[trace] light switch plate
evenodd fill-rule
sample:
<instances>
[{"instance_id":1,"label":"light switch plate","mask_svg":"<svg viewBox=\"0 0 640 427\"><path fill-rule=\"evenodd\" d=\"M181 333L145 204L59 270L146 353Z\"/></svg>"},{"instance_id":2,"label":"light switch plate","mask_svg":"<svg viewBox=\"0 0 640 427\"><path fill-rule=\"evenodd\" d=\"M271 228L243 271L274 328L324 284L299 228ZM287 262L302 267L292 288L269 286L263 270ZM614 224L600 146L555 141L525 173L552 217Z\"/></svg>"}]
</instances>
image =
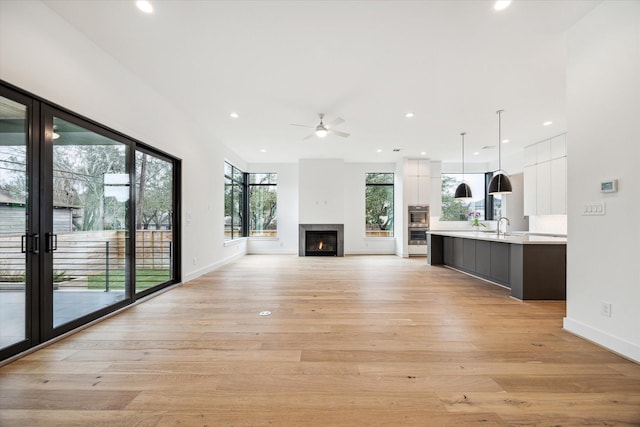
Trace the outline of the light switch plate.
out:
<instances>
[{"instance_id":1,"label":"light switch plate","mask_svg":"<svg viewBox=\"0 0 640 427\"><path fill-rule=\"evenodd\" d=\"M601 216L606 215L606 207L605 202L601 201L596 202L591 202L584 205L582 213L583 216Z\"/></svg>"}]
</instances>

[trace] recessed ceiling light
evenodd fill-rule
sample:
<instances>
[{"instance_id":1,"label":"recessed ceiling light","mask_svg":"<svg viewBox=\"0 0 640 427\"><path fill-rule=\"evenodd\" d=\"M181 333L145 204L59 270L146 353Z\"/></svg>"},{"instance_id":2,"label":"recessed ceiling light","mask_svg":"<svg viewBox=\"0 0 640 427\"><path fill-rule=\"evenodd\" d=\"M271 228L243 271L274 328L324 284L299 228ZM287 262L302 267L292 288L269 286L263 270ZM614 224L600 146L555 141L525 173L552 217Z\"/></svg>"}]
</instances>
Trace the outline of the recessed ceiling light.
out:
<instances>
[{"instance_id":1,"label":"recessed ceiling light","mask_svg":"<svg viewBox=\"0 0 640 427\"><path fill-rule=\"evenodd\" d=\"M238 113L235 112L231 112L230 115L230 117L235 119L239 117Z\"/></svg>"},{"instance_id":2,"label":"recessed ceiling light","mask_svg":"<svg viewBox=\"0 0 640 427\"><path fill-rule=\"evenodd\" d=\"M543 126L548 126L552 124L554 122L550 121L547 121L543 123Z\"/></svg>"},{"instance_id":3,"label":"recessed ceiling light","mask_svg":"<svg viewBox=\"0 0 640 427\"><path fill-rule=\"evenodd\" d=\"M497 0L494 5L494 10L499 11L506 9L511 3L511 0Z\"/></svg>"},{"instance_id":4,"label":"recessed ceiling light","mask_svg":"<svg viewBox=\"0 0 640 427\"><path fill-rule=\"evenodd\" d=\"M413 118L415 114L412 112L407 112L406 114L405 112L405 117L408 118Z\"/></svg>"},{"instance_id":5,"label":"recessed ceiling light","mask_svg":"<svg viewBox=\"0 0 640 427\"><path fill-rule=\"evenodd\" d=\"M505 144L511 142L507 139L505 139L501 141L503 142L501 143Z\"/></svg>"},{"instance_id":6,"label":"recessed ceiling light","mask_svg":"<svg viewBox=\"0 0 640 427\"><path fill-rule=\"evenodd\" d=\"M261 149L260 152L265 153L268 151L265 149Z\"/></svg>"},{"instance_id":7,"label":"recessed ceiling light","mask_svg":"<svg viewBox=\"0 0 640 427\"><path fill-rule=\"evenodd\" d=\"M380 153L380 152L384 151L381 149L377 149L376 152Z\"/></svg>"},{"instance_id":8,"label":"recessed ceiling light","mask_svg":"<svg viewBox=\"0 0 640 427\"><path fill-rule=\"evenodd\" d=\"M477 152L473 152L473 155L479 155L480 153L476 151Z\"/></svg>"},{"instance_id":9,"label":"recessed ceiling light","mask_svg":"<svg viewBox=\"0 0 640 427\"><path fill-rule=\"evenodd\" d=\"M147 0L137 0L136 3L136 7L137 5L138 9L145 13L149 14L153 12L153 7L149 1Z\"/></svg>"},{"instance_id":10,"label":"recessed ceiling light","mask_svg":"<svg viewBox=\"0 0 640 427\"><path fill-rule=\"evenodd\" d=\"M428 153L424 152L420 152L421 155L425 155Z\"/></svg>"},{"instance_id":11,"label":"recessed ceiling light","mask_svg":"<svg viewBox=\"0 0 640 427\"><path fill-rule=\"evenodd\" d=\"M60 137L60 135L54 131L52 134L52 139L55 140L59 139Z\"/></svg>"}]
</instances>

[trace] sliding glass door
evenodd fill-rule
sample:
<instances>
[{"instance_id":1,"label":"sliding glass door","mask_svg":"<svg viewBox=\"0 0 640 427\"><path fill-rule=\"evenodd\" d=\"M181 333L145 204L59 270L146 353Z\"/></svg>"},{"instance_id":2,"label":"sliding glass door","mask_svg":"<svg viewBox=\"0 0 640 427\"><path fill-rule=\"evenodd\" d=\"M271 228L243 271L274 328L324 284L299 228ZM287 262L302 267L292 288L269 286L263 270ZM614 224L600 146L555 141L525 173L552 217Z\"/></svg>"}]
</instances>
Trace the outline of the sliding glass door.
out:
<instances>
[{"instance_id":1,"label":"sliding glass door","mask_svg":"<svg viewBox=\"0 0 640 427\"><path fill-rule=\"evenodd\" d=\"M31 104L29 100L11 91L3 90L0 96L0 351L11 349L19 350L28 348L32 333L30 320L33 276L31 267L34 263L34 257L39 252L37 229L34 225L32 200L30 193L29 171L33 168L30 162L30 130Z\"/></svg>"},{"instance_id":2,"label":"sliding glass door","mask_svg":"<svg viewBox=\"0 0 640 427\"><path fill-rule=\"evenodd\" d=\"M51 172L50 191L46 192L46 218L45 247L46 257L51 257L51 270L45 273L49 279L52 305L52 324L54 329L118 304L129 297L131 280L130 245L131 191L129 169L132 151L129 144L117 140L116 136L73 117L67 117L63 113L45 109L45 129L52 129L45 133L47 160L51 162L46 169Z\"/></svg>"}]
</instances>

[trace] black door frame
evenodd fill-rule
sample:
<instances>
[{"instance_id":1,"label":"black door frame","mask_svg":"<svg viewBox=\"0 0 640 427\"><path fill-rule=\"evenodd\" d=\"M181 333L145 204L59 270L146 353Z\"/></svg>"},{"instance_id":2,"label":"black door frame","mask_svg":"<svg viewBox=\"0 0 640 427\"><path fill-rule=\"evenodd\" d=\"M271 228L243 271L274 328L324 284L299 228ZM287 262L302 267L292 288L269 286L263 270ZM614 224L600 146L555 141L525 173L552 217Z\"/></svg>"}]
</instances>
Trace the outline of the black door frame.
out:
<instances>
[{"instance_id":1,"label":"black door frame","mask_svg":"<svg viewBox=\"0 0 640 427\"><path fill-rule=\"evenodd\" d=\"M181 281L181 159L149 146L139 141L14 86L0 79L0 95L27 106L27 157L28 201L27 238L25 302L25 339L0 350L0 362L122 308L151 293ZM129 231L125 252L128 275L128 288L122 301L86 315L57 327L53 328L53 254L46 251L45 234L53 232L53 191L53 117L58 117L128 146L126 164L130 179L128 219ZM174 200L173 215L173 279L148 289L136 295L135 286L135 150L158 156L172 164Z\"/></svg>"}]
</instances>

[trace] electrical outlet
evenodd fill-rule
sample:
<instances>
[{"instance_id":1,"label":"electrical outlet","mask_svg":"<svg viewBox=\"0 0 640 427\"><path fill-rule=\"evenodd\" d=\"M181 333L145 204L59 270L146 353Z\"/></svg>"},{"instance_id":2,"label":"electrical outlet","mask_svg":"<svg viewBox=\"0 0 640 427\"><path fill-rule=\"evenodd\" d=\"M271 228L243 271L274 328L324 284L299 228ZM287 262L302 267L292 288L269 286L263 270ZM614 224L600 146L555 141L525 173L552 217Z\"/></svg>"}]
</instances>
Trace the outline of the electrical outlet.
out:
<instances>
[{"instance_id":1,"label":"electrical outlet","mask_svg":"<svg viewBox=\"0 0 640 427\"><path fill-rule=\"evenodd\" d=\"M611 303L606 303L608 302L601 301L601 310L600 314L603 316L607 317L611 317Z\"/></svg>"},{"instance_id":2,"label":"electrical outlet","mask_svg":"<svg viewBox=\"0 0 640 427\"><path fill-rule=\"evenodd\" d=\"M193 257L193 265L197 265L198 260L197 257Z\"/></svg>"}]
</instances>

